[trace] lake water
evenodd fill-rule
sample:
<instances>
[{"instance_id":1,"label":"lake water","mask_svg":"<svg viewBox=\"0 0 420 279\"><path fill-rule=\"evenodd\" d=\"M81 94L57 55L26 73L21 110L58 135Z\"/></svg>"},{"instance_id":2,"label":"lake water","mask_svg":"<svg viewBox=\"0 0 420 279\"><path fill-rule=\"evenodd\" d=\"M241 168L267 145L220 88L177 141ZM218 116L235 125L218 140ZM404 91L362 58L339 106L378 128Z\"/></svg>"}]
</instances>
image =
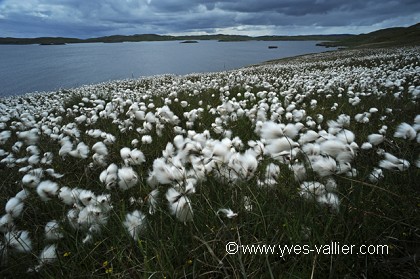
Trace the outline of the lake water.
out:
<instances>
[{"instance_id":1,"label":"lake water","mask_svg":"<svg viewBox=\"0 0 420 279\"><path fill-rule=\"evenodd\" d=\"M38 45L0 45L0 96L18 95L30 92L41 91L51 91L63 88L68 88L118 79L134 78L162 74L173 74L182 75L192 73L211 72L229 70L274 59L318 52L326 51L326 48L317 46L315 41L282 41L274 42L262 41L232 42L200 41L196 43L184 44L177 41L167 41L163 42L151 42L101 43L77 44L42 46ZM278 46L278 48L268 49L272 45Z\"/></svg>"}]
</instances>

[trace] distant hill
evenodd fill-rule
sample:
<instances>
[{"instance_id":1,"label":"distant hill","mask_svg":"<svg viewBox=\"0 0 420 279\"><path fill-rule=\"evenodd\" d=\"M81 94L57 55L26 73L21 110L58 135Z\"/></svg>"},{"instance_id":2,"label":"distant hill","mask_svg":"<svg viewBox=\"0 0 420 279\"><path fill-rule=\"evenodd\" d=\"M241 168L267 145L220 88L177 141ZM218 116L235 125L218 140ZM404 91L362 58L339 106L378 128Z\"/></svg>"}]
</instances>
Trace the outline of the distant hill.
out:
<instances>
[{"instance_id":1,"label":"distant hill","mask_svg":"<svg viewBox=\"0 0 420 279\"><path fill-rule=\"evenodd\" d=\"M357 47L368 46L370 47L412 45L420 45L420 23L409 27L397 27L378 30L370 33L357 35L345 34L321 35L278 36L259 36L255 37L240 35L226 35L222 34L210 35L175 36L151 34L119 35L108 36L85 39L58 37L24 38L0 38L0 44L30 44L53 45L58 45L70 43L91 43L96 42L111 43L130 42L153 41L171 41L178 40L182 41L207 40L215 40L223 42L260 40L261 41L282 41L299 40L303 41L307 40L322 41L319 45L327 47L336 47L340 46L349 47Z\"/></svg>"},{"instance_id":2,"label":"distant hill","mask_svg":"<svg viewBox=\"0 0 420 279\"><path fill-rule=\"evenodd\" d=\"M75 38L53 37L28 38L14 38L7 37L3 38L0 38L0 44L36 44L49 45L53 45L57 44L57 45L69 43L79 43L83 42L83 40Z\"/></svg>"},{"instance_id":3,"label":"distant hill","mask_svg":"<svg viewBox=\"0 0 420 279\"><path fill-rule=\"evenodd\" d=\"M263 36L255 37L240 35L226 35L222 34L210 35L173 36L152 34L136 34L134 35L116 35L93 38L85 39L54 37L30 38L0 38L0 44L30 44L53 45L57 45L69 43L95 43L99 42L106 43L134 42L149 41L173 41L178 40L182 41L205 40L216 40L221 42L244 41L253 41L257 40L262 41L279 41L302 40L300 41L309 40L315 40L319 41L323 40L334 41L354 36L352 35L319 35L297 36Z\"/></svg>"},{"instance_id":4,"label":"distant hill","mask_svg":"<svg viewBox=\"0 0 420 279\"><path fill-rule=\"evenodd\" d=\"M383 29L364 34L347 37L333 41L320 43L319 45L330 47L344 46L345 47L378 47L393 46L416 45L420 45L420 23L418 23L409 27L399 27Z\"/></svg>"}]
</instances>

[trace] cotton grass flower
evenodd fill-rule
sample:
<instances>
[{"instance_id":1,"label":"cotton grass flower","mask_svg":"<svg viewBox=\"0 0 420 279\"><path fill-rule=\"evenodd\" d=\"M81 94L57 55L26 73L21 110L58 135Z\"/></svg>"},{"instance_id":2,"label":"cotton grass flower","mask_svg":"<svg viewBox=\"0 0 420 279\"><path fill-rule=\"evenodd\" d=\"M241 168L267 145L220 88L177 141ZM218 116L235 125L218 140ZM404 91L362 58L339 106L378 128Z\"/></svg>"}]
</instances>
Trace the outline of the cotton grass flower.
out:
<instances>
[{"instance_id":1,"label":"cotton grass flower","mask_svg":"<svg viewBox=\"0 0 420 279\"><path fill-rule=\"evenodd\" d=\"M340 210L339 209L340 202L338 197L336 194L332 193L327 193L317 197L316 200L319 203L323 205L325 205L331 208L336 211Z\"/></svg>"},{"instance_id":2,"label":"cotton grass flower","mask_svg":"<svg viewBox=\"0 0 420 279\"><path fill-rule=\"evenodd\" d=\"M81 228L87 229L91 227L93 225L102 225L106 224L107 220L107 215L103 212L101 208L95 205L90 204L82 209L79 213L77 218L77 222Z\"/></svg>"},{"instance_id":3,"label":"cotton grass flower","mask_svg":"<svg viewBox=\"0 0 420 279\"><path fill-rule=\"evenodd\" d=\"M413 140L416 138L417 134L417 133L412 126L404 122L397 126L397 127L393 136L397 138L407 139L409 140Z\"/></svg>"},{"instance_id":4,"label":"cotton grass flower","mask_svg":"<svg viewBox=\"0 0 420 279\"><path fill-rule=\"evenodd\" d=\"M27 189L24 188L16 194L15 197L16 198L20 199L22 202L26 200L30 195L30 191Z\"/></svg>"},{"instance_id":5,"label":"cotton grass flower","mask_svg":"<svg viewBox=\"0 0 420 279\"><path fill-rule=\"evenodd\" d=\"M289 155L295 147L298 147L299 145L298 143L287 137L283 137L272 140L270 140L265 146L265 154L271 155L274 159L280 156Z\"/></svg>"},{"instance_id":6,"label":"cotton grass flower","mask_svg":"<svg viewBox=\"0 0 420 279\"><path fill-rule=\"evenodd\" d=\"M60 140L61 147L58 153L60 157L64 157L68 155L73 149L73 145L68 137L66 137Z\"/></svg>"},{"instance_id":7,"label":"cotton grass flower","mask_svg":"<svg viewBox=\"0 0 420 279\"><path fill-rule=\"evenodd\" d=\"M26 145L33 145L37 143L39 139L38 130L37 128L33 128L32 130L19 132L17 134L18 138L24 141Z\"/></svg>"},{"instance_id":8,"label":"cotton grass flower","mask_svg":"<svg viewBox=\"0 0 420 279\"><path fill-rule=\"evenodd\" d=\"M89 152L89 148L85 143L81 142L76 146L76 148L75 150L71 150L68 154L73 157L81 159L85 159L88 158Z\"/></svg>"},{"instance_id":9,"label":"cotton grass flower","mask_svg":"<svg viewBox=\"0 0 420 279\"><path fill-rule=\"evenodd\" d=\"M51 245L47 245L41 252L38 258L38 260L39 264L33 269L28 270L31 271L39 272L41 268L47 264L50 264L56 261L57 259L58 254L57 251L57 244L49 244Z\"/></svg>"},{"instance_id":10,"label":"cotton grass flower","mask_svg":"<svg viewBox=\"0 0 420 279\"><path fill-rule=\"evenodd\" d=\"M383 135L379 134L370 134L368 137L368 142L375 146L380 144L384 141L385 137Z\"/></svg>"},{"instance_id":11,"label":"cotton grass flower","mask_svg":"<svg viewBox=\"0 0 420 279\"><path fill-rule=\"evenodd\" d=\"M152 142L152 137L149 135L143 135L141 139L141 142L144 144L151 144Z\"/></svg>"},{"instance_id":12,"label":"cotton grass flower","mask_svg":"<svg viewBox=\"0 0 420 279\"><path fill-rule=\"evenodd\" d=\"M337 172L337 163L332 157L326 156L328 157L320 156L315 156L317 157L313 157L310 159L311 167L315 173L316 172L320 177L323 177L331 175Z\"/></svg>"},{"instance_id":13,"label":"cotton grass flower","mask_svg":"<svg viewBox=\"0 0 420 279\"><path fill-rule=\"evenodd\" d=\"M385 160L381 160L379 163L379 167L390 170L397 171L403 171L407 170L410 166L410 164L407 160L401 159L400 159L389 153L385 152L384 154L385 158Z\"/></svg>"},{"instance_id":14,"label":"cotton grass flower","mask_svg":"<svg viewBox=\"0 0 420 279\"><path fill-rule=\"evenodd\" d=\"M370 174L369 174L368 178L371 183L376 183L384 177L382 169L378 168L374 168Z\"/></svg>"},{"instance_id":15,"label":"cotton grass flower","mask_svg":"<svg viewBox=\"0 0 420 279\"><path fill-rule=\"evenodd\" d=\"M11 215L14 219L15 218L19 217L22 213L24 208L24 204L21 199L14 197L10 199L9 199L6 204L5 207L5 211L6 213Z\"/></svg>"},{"instance_id":16,"label":"cotton grass flower","mask_svg":"<svg viewBox=\"0 0 420 279\"><path fill-rule=\"evenodd\" d=\"M36 192L37 190L37 193L41 199L41 200L45 202L50 200L52 197L57 196L59 188L57 183L53 182L49 180L45 180L47 181L42 181L37 187Z\"/></svg>"},{"instance_id":17,"label":"cotton grass flower","mask_svg":"<svg viewBox=\"0 0 420 279\"><path fill-rule=\"evenodd\" d=\"M116 164L112 163L113 164L110 164L106 170L102 171L99 177L100 181L104 184L107 189L110 190L114 188L117 184L118 180L118 167Z\"/></svg>"},{"instance_id":18,"label":"cotton grass flower","mask_svg":"<svg viewBox=\"0 0 420 279\"><path fill-rule=\"evenodd\" d=\"M64 237L63 233L61 232L61 228L57 221L55 220L51 220L53 221L50 221L46 224L44 229L45 233L45 238L48 240L58 240Z\"/></svg>"},{"instance_id":19,"label":"cotton grass flower","mask_svg":"<svg viewBox=\"0 0 420 279\"><path fill-rule=\"evenodd\" d=\"M78 194L77 200L80 201L83 206L87 206L94 203L96 199L95 196L95 195L92 191L88 190L80 190L80 192Z\"/></svg>"},{"instance_id":20,"label":"cotton grass flower","mask_svg":"<svg viewBox=\"0 0 420 279\"><path fill-rule=\"evenodd\" d=\"M313 142L319 138L321 136L318 133L312 130L308 130L305 134L301 134L299 139L298 142L302 145L306 143Z\"/></svg>"},{"instance_id":21,"label":"cotton grass flower","mask_svg":"<svg viewBox=\"0 0 420 279\"><path fill-rule=\"evenodd\" d=\"M14 231L5 233L4 238L5 245L11 249L15 251L23 253L27 253L32 251L32 242L29 236L29 232L25 230L23 231Z\"/></svg>"},{"instance_id":22,"label":"cotton grass flower","mask_svg":"<svg viewBox=\"0 0 420 279\"><path fill-rule=\"evenodd\" d=\"M146 217L143 213L138 210L136 210L131 213L127 213L126 216L125 220L123 224L127 231L134 240L136 241L138 240L141 233L143 231L146 229Z\"/></svg>"},{"instance_id":23,"label":"cotton grass flower","mask_svg":"<svg viewBox=\"0 0 420 279\"><path fill-rule=\"evenodd\" d=\"M108 154L108 149L104 143L102 142L98 142L96 143L92 146L92 150L97 154L105 156L109 155Z\"/></svg>"},{"instance_id":24,"label":"cotton grass flower","mask_svg":"<svg viewBox=\"0 0 420 279\"><path fill-rule=\"evenodd\" d=\"M303 198L310 199L316 198L326 194L325 184L324 186L321 182L314 181L304 181L300 186L300 194Z\"/></svg>"},{"instance_id":25,"label":"cotton grass flower","mask_svg":"<svg viewBox=\"0 0 420 279\"><path fill-rule=\"evenodd\" d=\"M0 219L0 232L2 232L4 233L8 231L11 231L14 227L15 226L13 217L9 214L4 214Z\"/></svg>"},{"instance_id":26,"label":"cotton grass flower","mask_svg":"<svg viewBox=\"0 0 420 279\"><path fill-rule=\"evenodd\" d=\"M236 172L237 175L243 179L249 179L253 177L255 172L256 171L258 166L258 162L255 156L255 155L250 152L244 152L246 153L242 154L237 153L232 155L229 160L228 166Z\"/></svg>"},{"instance_id":27,"label":"cotton grass flower","mask_svg":"<svg viewBox=\"0 0 420 279\"><path fill-rule=\"evenodd\" d=\"M169 165L167 164L163 158L158 158L154 160L153 165L153 170L149 175L148 182L150 182L154 180L158 183L163 185L168 184L170 184L175 181L175 177L174 176L175 174L173 168ZM176 169L175 172L177 172Z\"/></svg>"},{"instance_id":28,"label":"cotton grass flower","mask_svg":"<svg viewBox=\"0 0 420 279\"><path fill-rule=\"evenodd\" d=\"M166 193L166 199L168 200L169 204L169 210L171 214L175 216L178 220L185 223L192 220L193 218L193 212L192 208L191 203L188 197L182 194L181 194L173 188L169 188Z\"/></svg>"},{"instance_id":29,"label":"cotton grass flower","mask_svg":"<svg viewBox=\"0 0 420 279\"><path fill-rule=\"evenodd\" d=\"M0 132L0 145L3 145L8 141L12 134L11 131L7 130L3 130L5 131Z\"/></svg>"},{"instance_id":30,"label":"cotton grass flower","mask_svg":"<svg viewBox=\"0 0 420 279\"><path fill-rule=\"evenodd\" d=\"M230 208L220 208L222 209L218 209L216 213L217 214L221 213L225 215L227 218L231 219L237 216L238 216L238 214L233 212Z\"/></svg>"},{"instance_id":31,"label":"cotton grass flower","mask_svg":"<svg viewBox=\"0 0 420 279\"><path fill-rule=\"evenodd\" d=\"M140 165L146 161L145 154L144 156L143 152L137 149L132 149L130 153L130 160L128 160L129 164L132 165Z\"/></svg>"},{"instance_id":32,"label":"cotton grass flower","mask_svg":"<svg viewBox=\"0 0 420 279\"><path fill-rule=\"evenodd\" d=\"M123 167L119 169L118 170L118 185L121 190L126 190L136 185L138 181L138 176L136 172L134 171L132 167Z\"/></svg>"},{"instance_id":33,"label":"cotton grass flower","mask_svg":"<svg viewBox=\"0 0 420 279\"><path fill-rule=\"evenodd\" d=\"M64 204L72 206L73 205L77 202L77 198L79 194L74 192L73 189L70 188L66 186L62 187L61 187L58 194L58 197Z\"/></svg>"},{"instance_id":34,"label":"cotton grass flower","mask_svg":"<svg viewBox=\"0 0 420 279\"><path fill-rule=\"evenodd\" d=\"M284 125L279 124L275 123L272 121L265 121L261 129L260 134L261 138L263 138L267 140L279 138L285 135L283 129Z\"/></svg>"},{"instance_id":35,"label":"cotton grass flower","mask_svg":"<svg viewBox=\"0 0 420 279\"><path fill-rule=\"evenodd\" d=\"M364 142L361 146L360 148L363 150L368 150L373 148L372 144L369 142Z\"/></svg>"}]
</instances>

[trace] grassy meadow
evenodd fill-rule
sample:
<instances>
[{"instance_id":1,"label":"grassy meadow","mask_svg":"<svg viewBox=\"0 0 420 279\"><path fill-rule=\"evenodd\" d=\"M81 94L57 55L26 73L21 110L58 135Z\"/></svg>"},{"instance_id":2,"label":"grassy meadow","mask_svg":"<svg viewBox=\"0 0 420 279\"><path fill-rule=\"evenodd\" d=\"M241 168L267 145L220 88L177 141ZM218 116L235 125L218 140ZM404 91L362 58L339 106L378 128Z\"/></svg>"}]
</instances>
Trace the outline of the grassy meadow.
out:
<instances>
[{"instance_id":1,"label":"grassy meadow","mask_svg":"<svg viewBox=\"0 0 420 279\"><path fill-rule=\"evenodd\" d=\"M0 278L331 278L418 278L420 249L420 47L336 51L298 57L226 72L177 76L158 76L136 80L122 80L55 92L30 94L0 99ZM227 253L225 245L231 241L242 245L323 245L334 242L351 245L387 245L389 254L356 254L288 253L282 256L277 253Z\"/></svg>"}]
</instances>

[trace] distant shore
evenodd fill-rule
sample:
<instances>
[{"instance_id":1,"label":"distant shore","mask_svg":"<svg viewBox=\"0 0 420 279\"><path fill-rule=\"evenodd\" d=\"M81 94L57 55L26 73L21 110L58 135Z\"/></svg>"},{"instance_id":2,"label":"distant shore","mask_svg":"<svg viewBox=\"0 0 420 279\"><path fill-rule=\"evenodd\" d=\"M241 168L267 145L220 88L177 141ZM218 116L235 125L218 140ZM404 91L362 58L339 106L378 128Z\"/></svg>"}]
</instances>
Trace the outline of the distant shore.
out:
<instances>
[{"instance_id":1,"label":"distant shore","mask_svg":"<svg viewBox=\"0 0 420 279\"><path fill-rule=\"evenodd\" d=\"M99 42L106 43L129 42L158 41L179 41L190 42L202 40L214 40L222 42L243 41L335 41L354 36L355 35L318 35L296 36L260 36L256 37L237 35L225 35L221 34L215 35L185 36L172 36L152 34L142 34L140 35L129 35L131 36L118 35L101 37L84 39L75 38L57 37L22 38L0 38L0 44L19 45L33 44L48 45L57 45L83 43L95 43Z\"/></svg>"}]
</instances>

